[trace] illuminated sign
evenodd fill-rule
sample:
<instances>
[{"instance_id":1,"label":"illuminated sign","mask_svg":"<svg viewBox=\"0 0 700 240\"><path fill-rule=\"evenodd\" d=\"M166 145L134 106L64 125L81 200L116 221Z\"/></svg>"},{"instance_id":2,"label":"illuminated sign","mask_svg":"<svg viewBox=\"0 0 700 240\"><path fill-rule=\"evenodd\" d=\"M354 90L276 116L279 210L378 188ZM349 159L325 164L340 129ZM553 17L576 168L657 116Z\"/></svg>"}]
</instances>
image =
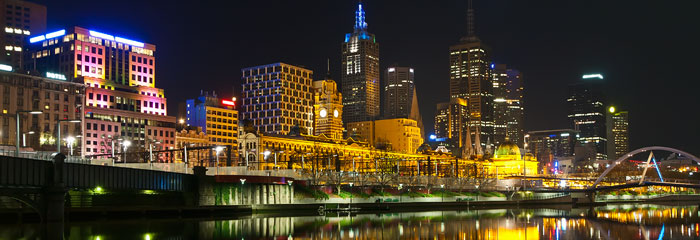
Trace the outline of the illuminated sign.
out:
<instances>
[{"instance_id":1,"label":"illuminated sign","mask_svg":"<svg viewBox=\"0 0 700 240\"><path fill-rule=\"evenodd\" d=\"M235 106L235 102L228 100L223 100L220 102L224 105L229 106Z\"/></svg>"},{"instance_id":2,"label":"illuminated sign","mask_svg":"<svg viewBox=\"0 0 700 240\"><path fill-rule=\"evenodd\" d=\"M139 47L144 47L145 44L144 43L132 40L119 37L115 37L115 41L126 44Z\"/></svg>"},{"instance_id":3,"label":"illuminated sign","mask_svg":"<svg viewBox=\"0 0 700 240\"><path fill-rule=\"evenodd\" d=\"M13 70L13 67L9 65L1 64L0 65L0 70L4 71L8 71L9 72Z\"/></svg>"},{"instance_id":4,"label":"illuminated sign","mask_svg":"<svg viewBox=\"0 0 700 240\"><path fill-rule=\"evenodd\" d=\"M568 133L561 133L560 136L562 137L566 137L571 135Z\"/></svg>"},{"instance_id":5,"label":"illuminated sign","mask_svg":"<svg viewBox=\"0 0 700 240\"><path fill-rule=\"evenodd\" d=\"M60 80L67 80L65 76L65 75L55 73L47 72L46 73L46 77L49 78Z\"/></svg>"},{"instance_id":6,"label":"illuminated sign","mask_svg":"<svg viewBox=\"0 0 700 240\"><path fill-rule=\"evenodd\" d=\"M498 98L494 99L494 102L506 102L506 100L502 98Z\"/></svg>"},{"instance_id":7,"label":"illuminated sign","mask_svg":"<svg viewBox=\"0 0 700 240\"><path fill-rule=\"evenodd\" d=\"M65 29L64 29L53 32L49 33L48 33L44 35L40 35L33 37L30 38L30 43L33 43L50 39L58 37L65 35L66 32Z\"/></svg>"},{"instance_id":8,"label":"illuminated sign","mask_svg":"<svg viewBox=\"0 0 700 240\"><path fill-rule=\"evenodd\" d=\"M589 79L593 78L604 79L602 74L587 74L582 76L583 79Z\"/></svg>"},{"instance_id":9,"label":"illuminated sign","mask_svg":"<svg viewBox=\"0 0 700 240\"><path fill-rule=\"evenodd\" d=\"M114 41L114 37L111 35L106 34L91 30L90 29L89 34L92 36L108 40Z\"/></svg>"}]
</instances>

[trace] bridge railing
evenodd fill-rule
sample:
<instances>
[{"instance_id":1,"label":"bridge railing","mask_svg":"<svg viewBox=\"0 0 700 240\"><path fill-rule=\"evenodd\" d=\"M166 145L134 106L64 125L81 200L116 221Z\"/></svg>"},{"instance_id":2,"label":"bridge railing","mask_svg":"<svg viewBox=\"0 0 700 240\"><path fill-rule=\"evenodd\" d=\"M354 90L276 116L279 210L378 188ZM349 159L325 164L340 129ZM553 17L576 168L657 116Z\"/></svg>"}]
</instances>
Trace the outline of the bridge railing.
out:
<instances>
[{"instance_id":1,"label":"bridge railing","mask_svg":"<svg viewBox=\"0 0 700 240\"><path fill-rule=\"evenodd\" d=\"M31 152L25 151L20 151L19 158L24 158L38 160L53 161L52 155L56 152L42 151L35 151ZM91 159L82 158L79 156L66 156L65 162L83 164L91 164ZM0 149L0 156L15 157L15 150L10 150Z\"/></svg>"}]
</instances>

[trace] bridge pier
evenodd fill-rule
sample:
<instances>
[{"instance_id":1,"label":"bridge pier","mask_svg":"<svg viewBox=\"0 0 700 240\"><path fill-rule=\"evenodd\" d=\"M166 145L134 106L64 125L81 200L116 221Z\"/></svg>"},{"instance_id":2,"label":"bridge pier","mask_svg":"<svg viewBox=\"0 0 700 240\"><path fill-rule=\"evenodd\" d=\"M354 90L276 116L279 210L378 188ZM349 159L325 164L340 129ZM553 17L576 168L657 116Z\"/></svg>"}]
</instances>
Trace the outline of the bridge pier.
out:
<instances>
[{"instance_id":1,"label":"bridge pier","mask_svg":"<svg viewBox=\"0 0 700 240\"><path fill-rule=\"evenodd\" d=\"M196 179L196 187L197 185L195 200L196 206L211 206L215 205L215 195L213 190L214 184L214 177L208 176L206 174L207 168L202 166L196 166L192 168Z\"/></svg>"}]
</instances>

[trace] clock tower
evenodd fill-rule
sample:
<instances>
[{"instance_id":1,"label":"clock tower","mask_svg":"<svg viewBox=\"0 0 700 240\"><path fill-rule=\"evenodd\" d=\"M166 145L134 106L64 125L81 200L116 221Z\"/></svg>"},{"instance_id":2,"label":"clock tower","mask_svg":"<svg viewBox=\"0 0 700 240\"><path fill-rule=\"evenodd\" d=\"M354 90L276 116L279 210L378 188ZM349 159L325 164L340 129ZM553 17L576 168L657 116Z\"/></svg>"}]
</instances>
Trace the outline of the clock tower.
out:
<instances>
[{"instance_id":1,"label":"clock tower","mask_svg":"<svg viewBox=\"0 0 700 240\"><path fill-rule=\"evenodd\" d=\"M336 82L328 76L325 80L313 81L314 95L314 135L324 134L326 137L339 140L343 138L343 125L342 116L343 112L342 97L341 93L338 91Z\"/></svg>"}]
</instances>

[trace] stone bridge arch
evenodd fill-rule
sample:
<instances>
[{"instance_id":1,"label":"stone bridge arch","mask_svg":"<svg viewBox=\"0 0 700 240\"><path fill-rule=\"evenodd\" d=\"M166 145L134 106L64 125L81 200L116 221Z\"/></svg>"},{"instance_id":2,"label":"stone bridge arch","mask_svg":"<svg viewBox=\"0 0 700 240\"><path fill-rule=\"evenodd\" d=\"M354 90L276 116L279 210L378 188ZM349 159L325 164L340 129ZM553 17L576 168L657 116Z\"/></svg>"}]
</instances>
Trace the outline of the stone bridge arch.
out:
<instances>
[{"instance_id":1,"label":"stone bridge arch","mask_svg":"<svg viewBox=\"0 0 700 240\"><path fill-rule=\"evenodd\" d=\"M6 197L17 201L29 207L37 213L40 217L42 223L44 219L45 210L41 203L42 199L33 199L28 195L32 194L41 195L38 193L21 193L13 191L0 191L0 197Z\"/></svg>"},{"instance_id":2,"label":"stone bridge arch","mask_svg":"<svg viewBox=\"0 0 700 240\"><path fill-rule=\"evenodd\" d=\"M603 173L599 176L595 182L590 188L594 190L599 183L609 172L623 161L628 159L632 156L636 155L636 154L645 152L649 151L658 150L666 151L676 153L685 156L689 158L697 163L700 163L700 159L693 155L683 151L674 148L659 146L651 146L649 147L639 148L628 153L615 160Z\"/></svg>"}]
</instances>

